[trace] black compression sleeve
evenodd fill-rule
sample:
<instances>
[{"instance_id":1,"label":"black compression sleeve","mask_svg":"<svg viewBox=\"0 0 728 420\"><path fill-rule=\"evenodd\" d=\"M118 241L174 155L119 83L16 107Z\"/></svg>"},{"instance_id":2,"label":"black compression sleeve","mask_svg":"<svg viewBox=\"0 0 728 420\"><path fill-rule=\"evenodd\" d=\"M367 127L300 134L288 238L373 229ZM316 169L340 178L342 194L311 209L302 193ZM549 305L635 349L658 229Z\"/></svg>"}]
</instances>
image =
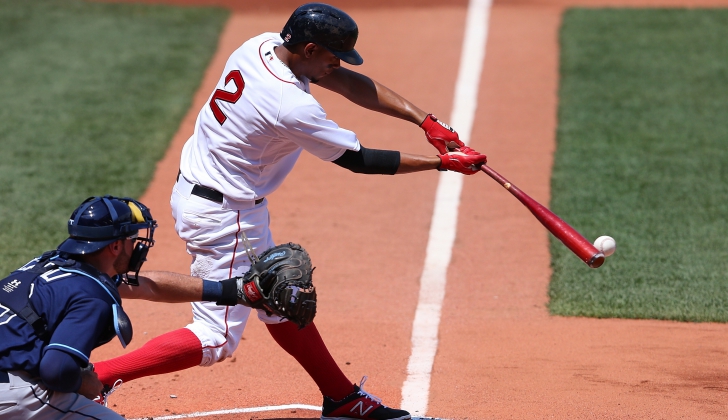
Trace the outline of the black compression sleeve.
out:
<instances>
[{"instance_id":1,"label":"black compression sleeve","mask_svg":"<svg viewBox=\"0 0 728 420\"><path fill-rule=\"evenodd\" d=\"M370 149L360 146L360 150L356 152L348 150L340 157L332 162L355 173L394 175L398 170L400 163L400 152L396 151L374 149Z\"/></svg>"}]
</instances>

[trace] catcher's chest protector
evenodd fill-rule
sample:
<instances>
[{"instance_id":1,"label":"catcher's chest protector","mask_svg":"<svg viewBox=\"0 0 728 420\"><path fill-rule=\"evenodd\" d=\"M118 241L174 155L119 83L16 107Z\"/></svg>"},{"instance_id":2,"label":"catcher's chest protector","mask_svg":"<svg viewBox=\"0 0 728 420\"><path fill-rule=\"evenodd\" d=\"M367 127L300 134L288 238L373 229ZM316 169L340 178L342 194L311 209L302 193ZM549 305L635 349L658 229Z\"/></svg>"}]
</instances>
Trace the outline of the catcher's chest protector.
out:
<instances>
[{"instance_id":1,"label":"catcher's chest protector","mask_svg":"<svg viewBox=\"0 0 728 420\"><path fill-rule=\"evenodd\" d=\"M97 284L105 289L116 303L112 305L114 317L112 322L104 332L99 336L97 346L107 343L115 336L119 337L123 347L127 345L131 339L133 332L130 320L121 307L121 300L116 290L110 285L105 285L97 278L101 274L89 265L60 257L57 251L50 251L33 260L0 281L0 316L6 315L8 311L14 313L32 326L35 333L41 340L46 340L52 331L48 331L48 321L35 310L30 301L35 284L39 281L51 281L47 276L55 277L54 272L60 270L66 273L70 273L75 276L67 277L68 281L78 281L71 278L79 275L93 279ZM57 281L62 281L59 277Z\"/></svg>"},{"instance_id":2,"label":"catcher's chest protector","mask_svg":"<svg viewBox=\"0 0 728 420\"><path fill-rule=\"evenodd\" d=\"M30 304L30 297L31 287L38 275L37 273L16 271L4 279L0 281L0 304L5 310L9 310L23 319L31 325L39 337L44 338L47 334L46 329L47 325L46 321L37 314Z\"/></svg>"}]
</instances>

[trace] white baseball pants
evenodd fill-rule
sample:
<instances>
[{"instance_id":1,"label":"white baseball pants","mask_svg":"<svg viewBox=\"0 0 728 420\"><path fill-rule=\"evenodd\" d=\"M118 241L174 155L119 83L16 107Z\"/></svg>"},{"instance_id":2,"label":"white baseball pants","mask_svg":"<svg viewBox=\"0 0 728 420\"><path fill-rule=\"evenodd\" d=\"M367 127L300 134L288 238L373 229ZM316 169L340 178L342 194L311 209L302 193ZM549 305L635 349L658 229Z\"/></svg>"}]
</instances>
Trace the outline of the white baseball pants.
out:
<instances>
[{"instance_id":1,"label":"white baseball pants","mask_svg":"<svg viewBox=\"0 0 728 420\"><path fill-rule=\"evenodd\" d=\"M241 275L248 271L250 264L245 248L242 236L243 231L257 255L274 245L269 228L269 216L266 200L255 206L254 202L230 204L225 200L222 204L191 194L193 185L180 176L172 192L171 202L172 214L175 220L175 231L186 243L187 252L192 256L191 275L208 280L218 281ZM234 306L219 306L212 302L192 302L193 322L186 326L202 341L203 351L201 366L208 366L232 356L241 339L251 308L240 305ZM276 316L269 316L263 311L258 311L258 318L265 323L278 323L286 321Z\"/></svg>"}]
</instances>

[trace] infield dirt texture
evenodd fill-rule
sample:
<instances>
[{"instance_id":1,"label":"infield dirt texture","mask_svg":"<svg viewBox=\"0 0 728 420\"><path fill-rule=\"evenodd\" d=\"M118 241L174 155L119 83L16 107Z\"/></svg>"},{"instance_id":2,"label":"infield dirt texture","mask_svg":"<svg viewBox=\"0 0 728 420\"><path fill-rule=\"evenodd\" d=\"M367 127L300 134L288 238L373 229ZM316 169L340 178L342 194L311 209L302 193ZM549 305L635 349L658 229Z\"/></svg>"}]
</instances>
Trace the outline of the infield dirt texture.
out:
<instances>
[{"instance_id":1,"label":"infield dirt texture","mask_svg":"<svg viewBox=\"0 0 728 420\"><path fill-rule=\"evenodd\" d=\"M517 201L484 175L465 178L459 211L459 222L441 321L427 416L454 419L714 419L726 418L728 326L723 324L551 317L546 306L550 271L548 232ZM353 382L368 374L367 389L390 405L398 406L410 351L410 337L438 173L391 177L362 177L304 155L290 177L269 200L275 241L295 241L305 245L315 262L321 307L316 322L334 357ZM557 118L558 66L558 33L564 9L569 6L685 6L682 1L612 1L497 0L490 10L487 48L471 145L489 155L489 163L539 202L548 203ZM360 25L358 49L366 61L361 70L444 120L450 115L467 7L466 1L330 1L350 13ZM319 392L303 370L274 343L260 323L251 319L235 357L210 368L200 368L126 383L110 399L113 408L129 418L298 403L320 405ZM183 0L178 3L232 5L233 12L224 29L216 53L190 108L142 201L150 206L159 220L158 241L145 268L188 272L189 258L172 228L168 199L177 171L180 148L192 131L195 116L208 97L230 52L251 36L266 31L278 31L298 2L211 2ZM419 129L409 124L359 109L343 99L317 89L315 93L333 120L356 132L366 146L426 154L433 153ZM150 338L186 324L190 319L189 306L130 302L124 302L134 322L135 338L129 349L137 349ZM207 418L317 418L319 413L303 409ZM116 342L94 352L94 360L104 359L124 352ZM727 6L728 1L689 2L693 6Z\"/></svg>"}]
</instances>

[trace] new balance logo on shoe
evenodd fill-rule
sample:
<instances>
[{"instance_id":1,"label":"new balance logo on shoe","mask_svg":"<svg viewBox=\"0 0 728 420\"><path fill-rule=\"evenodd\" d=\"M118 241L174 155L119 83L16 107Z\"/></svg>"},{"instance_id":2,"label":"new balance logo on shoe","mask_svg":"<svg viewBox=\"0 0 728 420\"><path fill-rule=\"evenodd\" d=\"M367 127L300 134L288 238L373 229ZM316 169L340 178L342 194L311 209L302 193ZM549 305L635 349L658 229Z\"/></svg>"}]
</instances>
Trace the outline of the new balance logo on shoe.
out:
<instances>
[{"instance_id":1,"label":"new balance logo on shoe","mask_svg":"<svg viewBox=\"0 0 728 420\"><path fill-rule=\"evenodd\" d=\"M368 412L374 408L374 405L371 405L364 409L364 401L360 401L349 411L353 413L358 409L359 413L359 416L364 417Z\"/></svg>"},{"instance_id":2,"label":"new balance logo on shoe","mask_svg":"<svg viewBox=\"0 0 728 420\"><path fill-rule=\"evenodd\" d=\"M381 404L381 399L364 391L363 386L367 379L366 375L362 380L359 386L354 385L354 391L343 399L337 401L325 396L323 403L321 420L408 420L412 418L407 411L391 408Z\"/></svg>"}]
</instances>

